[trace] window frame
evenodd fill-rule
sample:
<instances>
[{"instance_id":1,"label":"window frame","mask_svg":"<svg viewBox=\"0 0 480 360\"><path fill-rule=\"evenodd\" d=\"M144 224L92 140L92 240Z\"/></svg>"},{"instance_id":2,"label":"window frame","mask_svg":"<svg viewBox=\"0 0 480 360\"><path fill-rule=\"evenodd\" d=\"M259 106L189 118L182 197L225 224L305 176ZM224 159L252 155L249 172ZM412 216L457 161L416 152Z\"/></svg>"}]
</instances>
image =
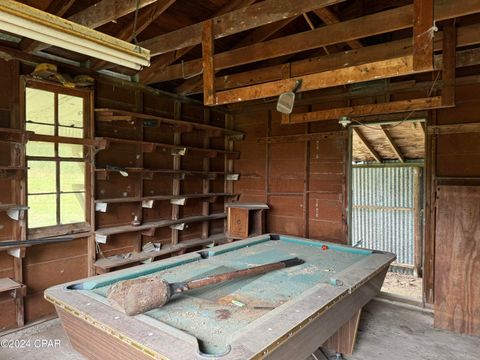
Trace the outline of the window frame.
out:
<instances>
[{"instance_id":1,"label":"window frame","mask_svg":"<svg viewBox=\"0 0 480 360\"><path fill-rule=\"evenodd\" d=\"M23 129L26 130L27 123L26 114L26 89L29 88L52 92L56 94L62 94L79 97L83 98L83 116L84 120L83 131L83 138L73 138L58 136L58 95L55 98L55 107L54 111L55 117L54 123L55 135L29 134L29 140L34 141L55 143L55 155L51 157L33 156L27 156L26 151L26 145L24 154L26 164L29 161L54 161L56 168L56 189L55 193L57 204L57 210L56 214L57 222L60 218L60 209L58 205L60 201L60 181L59 176L60 172L59 168L61 163L76 162L81 162L85 164L85 221L78 223L52 225L43 227L33 228L28 228L28 211L26 217L26 227L28 238L32 239L44 237L65 235L81 233L91 233L93 229L93 216L92 212L93 176L92 162L93 153L92 149L93 141L93 90L89 89L76 89L67 88L57 84L33 78L30 76L21 76L21 96L20 117ZM78 158L60 157L58 152L59 144L78 144L84 146L84 154L83 158ZM28 206L28 172L27 170L25 181L25 201Z\"/></svg>"}]
</instances>

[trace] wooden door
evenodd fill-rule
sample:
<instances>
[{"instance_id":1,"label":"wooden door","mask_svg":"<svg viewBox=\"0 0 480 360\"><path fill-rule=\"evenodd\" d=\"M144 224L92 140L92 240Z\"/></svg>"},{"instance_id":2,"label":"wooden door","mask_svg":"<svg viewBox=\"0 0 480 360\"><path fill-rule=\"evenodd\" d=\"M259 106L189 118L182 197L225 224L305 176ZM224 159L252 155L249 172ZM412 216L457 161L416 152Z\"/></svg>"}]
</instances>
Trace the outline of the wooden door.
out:
<instances>
[{"instance_id":1,"label":"wooden door","mask_svg":"<svg viewBox=\"0 0 480 360\"><path fill-rule=\"evenodd\" d=\"M435 246L435 307L434 326L452 331L480 336L480 186L439 186L437 192L437 212Z\"/></svg>"}]
</instances>

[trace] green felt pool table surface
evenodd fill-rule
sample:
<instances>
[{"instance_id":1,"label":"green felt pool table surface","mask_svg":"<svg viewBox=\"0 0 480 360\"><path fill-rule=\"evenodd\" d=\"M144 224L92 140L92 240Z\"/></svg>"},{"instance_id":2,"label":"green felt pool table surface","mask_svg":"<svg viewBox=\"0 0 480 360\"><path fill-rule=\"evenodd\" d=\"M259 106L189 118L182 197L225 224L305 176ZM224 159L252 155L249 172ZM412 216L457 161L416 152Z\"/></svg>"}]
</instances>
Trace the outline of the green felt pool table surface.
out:
<instances>
[{"instance_id":1,"label":"green felt pool table surface","mask_svg":"<svg viewBox=\"0 0 480 360\"><path fill-rule=\"evenodd\" d=\"M112 284L120 280L146 276L159 276L171 283L184 281L287 259L297 257L305 261L302 265L278 270L258 276L236 280L199 289L175 296L162 308L157 308L135 317L139 321L173 334L193 336L198 341L198 353L207 356L219 356L227 355L236 339L247 333L263 318L268 318L270 313L275 313L285 304L289 303L320 285L330 288L343 288L349 285L345 274L356 264L368 264L365 260L375 254L370 250L349 247L323 242L287 236L275 236L265 235L250 239L216 247L200 252L136 267L91 278L76 284L81 290L63 290L72 293L81 293L92 300L107 305L106 292Z\"/></svg>"}]
</instances>

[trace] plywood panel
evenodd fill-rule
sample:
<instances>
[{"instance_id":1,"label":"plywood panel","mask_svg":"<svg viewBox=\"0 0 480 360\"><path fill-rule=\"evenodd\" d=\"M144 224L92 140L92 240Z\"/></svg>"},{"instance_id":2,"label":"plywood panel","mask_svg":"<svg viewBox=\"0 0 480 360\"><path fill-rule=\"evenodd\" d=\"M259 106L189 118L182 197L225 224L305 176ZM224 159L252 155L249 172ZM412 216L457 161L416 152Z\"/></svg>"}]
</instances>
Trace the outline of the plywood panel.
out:
<instances>
[{"instance_id":1,"label":"plywood panel","mask_svg":"<svg viewBox=\"0 0 480 360\"><path fill-rule=\"evenodd\" d=\"M480 198L480 187L464 186L440 186L437 190L437 219L435 255L435 327L468 334L480 336Z\"/></svg>"}]
</instances>

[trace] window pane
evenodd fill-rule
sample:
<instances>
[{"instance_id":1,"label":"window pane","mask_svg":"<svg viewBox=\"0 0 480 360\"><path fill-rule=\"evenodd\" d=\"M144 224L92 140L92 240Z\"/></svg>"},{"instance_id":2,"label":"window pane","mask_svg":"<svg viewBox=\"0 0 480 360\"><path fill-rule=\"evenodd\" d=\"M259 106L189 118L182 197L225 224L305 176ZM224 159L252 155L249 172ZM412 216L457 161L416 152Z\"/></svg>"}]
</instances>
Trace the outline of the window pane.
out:
<instances>
[{"instance_id":1,"label":"window pane","mask_svg":"<svg viewBox=\"0 0 480 360\"><path fill-rule=\"evenodd\" d=\"M47 91L30 88L26 88L26 120L31 121L49 124L54 124L54 93Z\"/></svg>"},{"instance_id":2,"label":"window pane","mask_svg":"<svg viewBox=\"0 0 480 360\"><path fill-rule=\"evenodd\" d=\"M65 224L74 223L85 222L85 193L76 193L74 194L61 194L60 203L61 224Z\"/></svg>"},{"instance_id":3,"label":"window pane","mask_svg":"<svg viewBox=\"0 0 480 360\"><path fill-rule=\"evenodd\" d=\"M48 226L57 225L56 220L56 195L55 194L51 195L28 195L28 204L29 208L28 213L28 228L35 228Z\"/></svg>"},{"instance_id":4,"label":"window pane","mask_svg":"<svg viewBox=\"0 0 480 360\"><path fill-rule=\"evenodd\" d=\"M51 157L55 156L54 144L52 143L41 142L29 141L27 144L26 148L26 152L27 156L40 156Z\"/></svg>"},{"instance_id":5,"label":"window pane","mask_svg":"<svg viewBox=\"0 0 480 360\"><path fill-rule=\"evenodd\" d=\"M64 127L60 127L58 128L59 134L59 136L71 137L76 138L84 138L83 129L74 128Z\"/></svg>"},{"instance_id":6,"label":"window pane","mask_svg":"<svg viewBox=\"0 0 480 360\"><path fill-rule=\"evenodd\" d=\"M27 123L26 126L26 130L31 131L32 131L37 134L48 135L54 135L54 125L46 125L31 123Z\"/></svg>"},{"instance_id":7,"label":"window pane","mask_svg":"<svg viewBox=\"0 0 480 360\"><path fill-rule=\"evenodd\" d=\"M82 162L61 162L60 165L60 192L84 191L85 187L85 164Z\"/></svg>"},{"instance_id":8,"label":"window pane","mask_svg":"<svg viewBox=\"0 0 480 360\"><path fill-rule=\"evenodd\" d=\"M79 128L83 128L83 100L81 97L77 97L63 94L58 94L59 120L59 124L62 125L75 127Z\"/></svg>"},{"instance_id":9,"label":"window pane","mask_svg":"<svg viewBox=\"0 0 480 360\"><path fill-rule=\"evenodd\" d=\"M28 161L28 194L37 193L56 193L56 163L53 161Z\"/></svg>"},{"instance_id":10,"label":"window pane","mask_svg":"<svg viewBox=\"0 0 480 360\"><path fill-rule=\"evenodd\" d=\"M84 154L83 149L83 145L67 144L59 144L59 156L61 157L76 158L83 158Z\"/></svg>"}]
</instances>

